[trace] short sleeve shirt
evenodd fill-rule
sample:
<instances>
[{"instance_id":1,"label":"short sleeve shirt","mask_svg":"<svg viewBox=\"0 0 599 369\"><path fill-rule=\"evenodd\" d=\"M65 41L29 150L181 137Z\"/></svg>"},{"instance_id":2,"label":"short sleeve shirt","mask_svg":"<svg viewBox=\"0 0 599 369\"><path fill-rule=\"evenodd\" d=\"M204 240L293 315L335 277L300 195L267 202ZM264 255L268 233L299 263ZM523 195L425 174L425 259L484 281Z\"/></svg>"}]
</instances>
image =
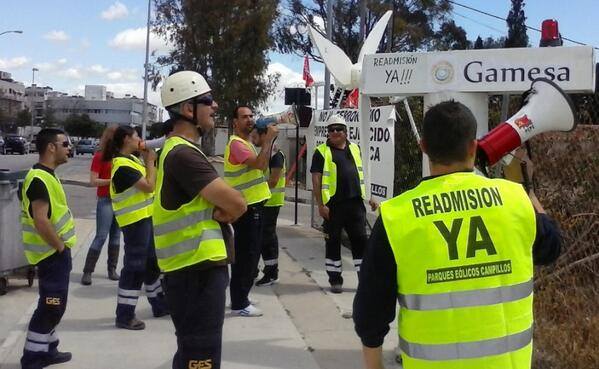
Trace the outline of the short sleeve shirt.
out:
<instances>
[{"instance_id":1,"label":"short sleeve shirt","mask_svg":"<svg viewBox=\"0 0 599 369\"><path fill-rule=\"evenodd\" d=\"M172 149L164 159L164 172L163 183L161 191L162 206L168 210L175 210L194 199L206 186L219 177L216 170L203 154L188 146L184 145L179 145ZM234 246L229 225L225 224L221 224L221 228L227 251L227 259L222 261L207 261L197 264L191 267L201 270L210 268L211 266L226 265L234 260ZM199 148L199 146L189 140L188 142Z\"/></svg>"},{"instance_id":2,"label":"short sleeve shirt","mask_svg":"<svg viewBox=\"0 0 599 369\"><path fill-rule=\"evenodd\" d=\"M236 165L242 164L254 154L251 149L244 144L238 140L233 140L230 145L230 153L229 160L231 164Z\"/></svg>"},{"instance_id":3,"label":"short sleeve shirt","mask_svg":"<svg viewBox=\"0 0 599 369\"><path fill-rule=\"evenodd\" d=\"M98 151L94 155L92 159L91 167L90 171L98 174L98 178L103 179L110 179L111 175L112 161L104 161L102 152ZM97 197L109 197L109 185L104 186L98 186L97 191Z\"/></svg>"},{"instance_id":4,"label":"short sleeve shirt","mask_svg":"<svg viewBox=\"0 0 599 369\"><path fill-rule=\"evenodd\" d=\"M330 205L343 201L356 198L361 196L360 182L358 172L349 148L349 142L344 149L338 149L327 144L332 152L332 159L337 168L337 187L335 195L330 200ZM318 150L314 151L310 172L313 173L323 173L324 163L324 158Z\"/></svg>"},{"instance_id":5,"label":"short sleeve shirt","mask_svg":"<svg viewBox=\"0 0 599 369\"><path fill-rule=\"evenodd\" d=\"M124 166L117 169L112 179L112 181L116 193L121 193L133 186L142 178L142 173L136 169L129 167L124 167ZM123 157L127 156L117 155Z\"/></svg>"},{"instance_id":6,"label":"short sleeve shirt","mask_svg":"<svg viewBox=\"0 0 599 369\"><path fill-rule=\"evenodd\" d=\"M47 215L49 219L51 216L51 209L49 193L43 181L35 177L30 184L26 194L30 202L29 209L28 209L30 216L33 217L31 204L33 201L40 200L49 204L48 214ZM49 173L53 176L55 176L55 171L43 165L38 163L33 166L33 169L40 169L45 171Z\"/></svg>"}]
</instances>

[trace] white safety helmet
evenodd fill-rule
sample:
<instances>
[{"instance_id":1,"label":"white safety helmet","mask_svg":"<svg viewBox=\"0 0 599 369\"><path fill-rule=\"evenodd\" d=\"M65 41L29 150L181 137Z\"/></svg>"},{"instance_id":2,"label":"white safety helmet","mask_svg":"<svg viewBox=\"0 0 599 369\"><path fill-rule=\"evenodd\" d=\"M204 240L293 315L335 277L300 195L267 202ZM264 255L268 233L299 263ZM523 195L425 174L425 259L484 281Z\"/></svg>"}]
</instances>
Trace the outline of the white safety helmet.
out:
<instances>
[{"instance_id":1,"label":"white safety helmet","mask_svg":"<svg viewBox=\"0 0 599 369\"><path fill-rule=\"evenodd\" d=\"M168 107L188 100L197 96L202 95L211 91L211 89L202 75L193 71L180 71L167 77L161 88L161 99L163 107L167 108Z\"/></svg>"},{"instance_id":2,"label":"white safety helmet","mask_svg":"<svg viewBox=\"0 0 599 369\"><path fill-rule=\"evenodd\" d=\"M345 120L341 115L337 114L332 114L327 121L327 126L336 125L341 125L346 127L347 129L347 124Z\"/></svg>"}]
</instances>

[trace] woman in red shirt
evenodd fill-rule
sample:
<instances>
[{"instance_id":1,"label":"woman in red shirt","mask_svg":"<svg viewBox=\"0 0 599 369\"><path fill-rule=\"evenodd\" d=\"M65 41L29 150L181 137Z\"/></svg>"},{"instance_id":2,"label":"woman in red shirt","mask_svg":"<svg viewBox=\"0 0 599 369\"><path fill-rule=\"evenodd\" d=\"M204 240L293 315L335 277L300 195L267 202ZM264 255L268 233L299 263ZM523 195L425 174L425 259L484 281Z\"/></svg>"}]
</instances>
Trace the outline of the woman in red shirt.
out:
<instances>
[{"instance_id":1,"label":"woman in red shirt","mask_svg":"<svg viewBox=\"0 0 599 369\"><path fill-rule=\"evenodd\" d=\"M92 280L91 275L94 271L96 263L106 239L108 238L108 278L112 280L118 280L119 276L116 271L119 254L120 244L120 230L115 219L109 193L109 187L111 179L111 161L102 161L102 154L111 140L117 127L113 126L105 129L100 140L100 150L95 153L92 160L90 175L90 185L97 187L96 230L96 235L89 248L86 259L81 282L84 285L91 285Z\"/></svg>"}]
</instances>

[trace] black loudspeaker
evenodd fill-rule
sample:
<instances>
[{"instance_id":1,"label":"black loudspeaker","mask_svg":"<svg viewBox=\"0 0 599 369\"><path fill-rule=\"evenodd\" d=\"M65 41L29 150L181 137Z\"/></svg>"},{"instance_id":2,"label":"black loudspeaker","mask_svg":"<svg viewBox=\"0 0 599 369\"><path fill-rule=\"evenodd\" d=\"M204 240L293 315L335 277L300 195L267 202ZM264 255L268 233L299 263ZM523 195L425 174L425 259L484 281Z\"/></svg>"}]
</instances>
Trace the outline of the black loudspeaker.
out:
<instances>
[{"instance_id":1,"label":"black loudspeaker","mask_svg":"<svg viewBox=\"0 0 599 369\"><path fill-rule=\"evenodd\" d=\"M307 106L298 106L296 107L297 111L297 115L299 119L299 126L302 127L309 127L310 123L312 119L312 113L313 109Z\"/></svg>"},{"instance_id":2,"label":"black loudspeaker","mask_svg":"<svg viewBox=\"0 0 599 369\"><path fill-rule=\"evenodd\" d=\"M285 105L292 105L294 104L298 106L306 106L311 104L311 94L304 88L285 88Z\"/></svg>"}]
</instances>

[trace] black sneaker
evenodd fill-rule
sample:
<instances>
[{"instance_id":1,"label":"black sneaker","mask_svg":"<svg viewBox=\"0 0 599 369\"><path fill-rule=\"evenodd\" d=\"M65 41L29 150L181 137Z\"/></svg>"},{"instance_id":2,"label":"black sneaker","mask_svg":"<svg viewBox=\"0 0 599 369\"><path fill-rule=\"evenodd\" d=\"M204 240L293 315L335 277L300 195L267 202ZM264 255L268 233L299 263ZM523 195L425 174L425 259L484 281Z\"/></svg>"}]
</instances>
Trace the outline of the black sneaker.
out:
<instances>
[{"instance_id":1,"label":"black sneaker","mask_svg":"<svg viewBox=\"0 0 599 369\"><path fill-rule=\"evenodd\" d=\"M130 330L141 330L145 329L145 323L137 318L133 318L128 322L127 323L119 322L118 319L115 323L116 327Z\"/></svg>"},{"instance_id":2,"label":"black sneaker","mask_svg":"<svg viewBox=\"0 0 599 369\"><path fill-rule=\"evenodd\" d=\"M257 286L269 286L274 284L278 282L278 278L273 277L268 275L264 275L264 276L254 284Z\"/></svg>"},{"instance_id":3,"label":"black sneaker","mask_svg":"<svg viewBox=\"0 0 599 369\"><path fill-rule=\"evenodd\" d=\"M72 354L69 352L56 352L53 356L45 359L42 362L43 367L46 367L51 365L58 364L70 361L72 358Z\"/></svg>"},{"instance_id":4,"label":"black sneaker","mask_svg":"<svg viewBox=\"0 0 599 369\"><path fill-rule=\"evenodd\" d=\"M330 292L334 294L341 294L343 292L342 285L340 284L333 284L332 286L331 284Z\"/></svg>"}]
</instances>

